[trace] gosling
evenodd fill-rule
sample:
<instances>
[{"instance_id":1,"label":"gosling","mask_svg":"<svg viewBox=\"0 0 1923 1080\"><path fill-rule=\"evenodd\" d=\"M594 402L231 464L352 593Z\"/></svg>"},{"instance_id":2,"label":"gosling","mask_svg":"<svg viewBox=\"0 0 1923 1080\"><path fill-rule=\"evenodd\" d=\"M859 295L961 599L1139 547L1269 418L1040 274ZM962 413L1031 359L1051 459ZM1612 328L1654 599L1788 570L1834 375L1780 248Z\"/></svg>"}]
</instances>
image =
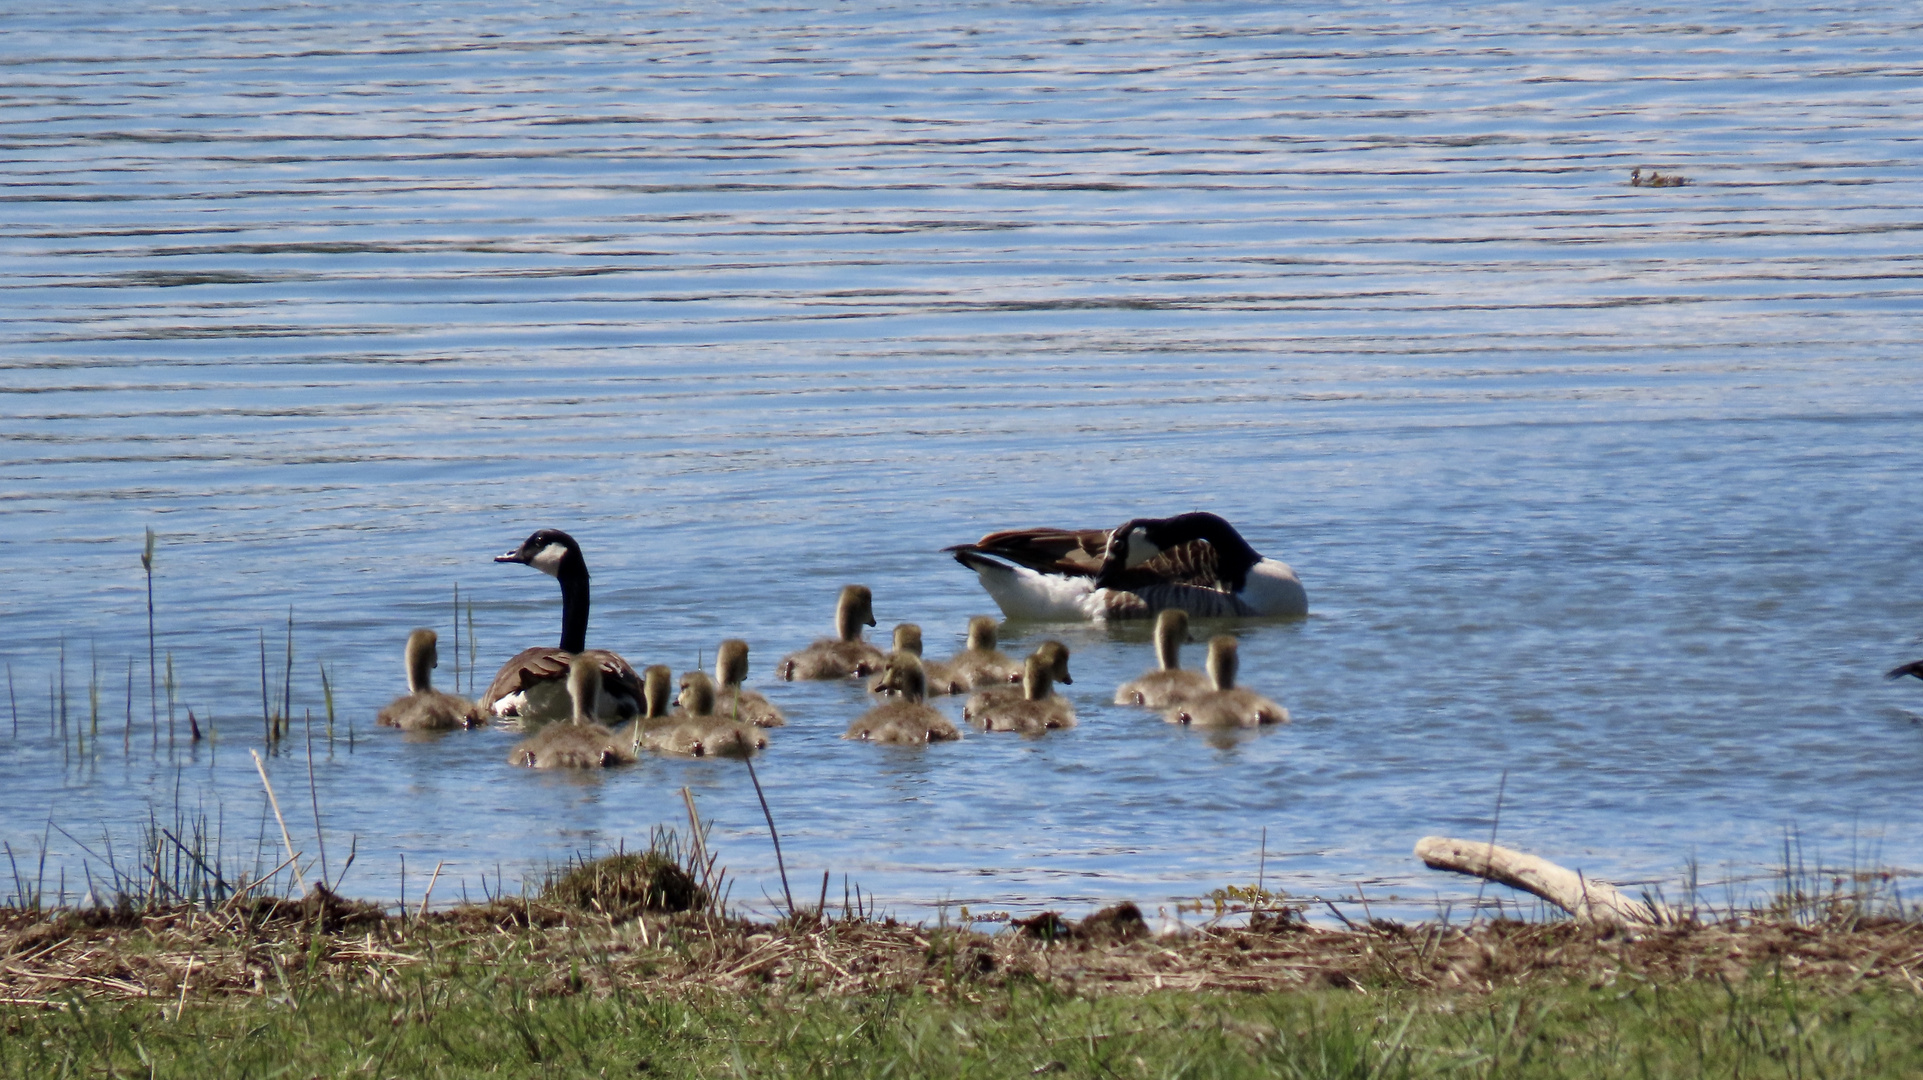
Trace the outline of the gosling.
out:
<instances>
[{"instance_id":1,"label":"gosling","mask_svg":"<svg viewBox=\"0 0 1923 1080\"><path fill-rule=\"evenodd\" d=\"M1013 731L1032 736L1051 730L1075 727L1074 709L1066 699L1054 693L1051 659L1037 652L1026 659L1021 698L1014 698L1001 694L986 697L981 707L968 718L988 731Z\"/></svg>"},{"instance_id":2,"label":"gosling","mask_svg":"<svg viewBox=\"0 0 1923 1080\"><path fill-rule=\"evenodd\" d=\"M643 746L656 752L689 757L720 756L744 757L767 746L768 742L765 732L751 724L714 715L716 692L715 684L706 673L697 671L684 674L681 683L679 722L659 727L643 735Z\"/></svg>"},{"instance_id":3,"label":"gosling","mask_svg":"<svg viewBox=\"0 0 1923 1080\"><path fill-rule=\"evenodd\" d=\"M1115 704L1130 704L1161 710L1186 702L1212 689L1213 684L1203 672L1180 669L1180 645L1191 640L1188 613L1179 609L1164 609L1157 617L1154 634L1159 668L1121 685L1114 696Z\"/></svg>"},{"instance_id":4,"label":"gosling","mask_svg":"<svg viewBox=\"0 0 1923 1080\"><path fill-rule=\"evenodd\" d=\"M777 668L777 676L784 680L828 680L867 675L884 667L884 656L880 649L863 639L861 627L876 625L871 592L866 586L850 585L842 589L837 605L836 622L837 638L818 640L807 648L784 658Z\"/></svg>"},{"instance_id":5,"label":"gosling","mask_svg":"<svg viewBox=\"0 0 1923 1080\"><path fill-rule=\"evenodd\" d=\"M715 711L716 715L744 721L762 729L786 725L785 715L762 694L742 687L748 672L749 645L743 639L731 638L722 641L717 648L714 680L717 685Z\"/></svg>"},{"instance_id":6,"label":"gosling","mask_svg":"<svg viewBox=\"0 0 1923 1080\"><path fill-rule=\"evenodd\" d=\"M963 719L972 721L985 710L996 707L996 703L1023 700L1026 696L1026 686L1001 684L979 690L968 699L963 710ZM1061 641L1051 639L1043 642L1030 654L1030 660L1039 657L1049 673L1052 683L1072 685L1073 681L1068 668L1069 650Z\"/></svg>"},{"instance_id":7,"label":"gosling","mask_svg":"<svg viewBox=\"0 0 1923 1080\"><path fill-rule=\"evenodd\" d=\"M925 678L920 660L911 653L902 653L890 663L887 674L888 686L899 694L899 698L874 707L853 722L843 735L844 739L903 745L924 745L932 742L957 740L961 735L953 724L937 710L925 703Z\"/></svg>"},{"instance_id":8,"label":"gosling","mask_svg":"<svg viewBox=\"0 0 1923 1080\"><path fill-rule=\"evenodd\" d=\"M1239 665L1237 640L1232 636L1220 635L1210 639L1207 665L1213 689L1195 698L1166 710L1163 717L1170 723L1221 728L1251 728L1266 724L1281 724L1290 722L1289 710L1253 691L1235 687L1235 680Z\"/></svg>"},{"instance_id":9,"label":"gosling","mask_svg":"<svg viewBox=\"0 0 1923 1080\"><path fill-rule=\"evenodd\" d=\"M671 714L674 704L674 690L672 670L666 665L651 665L642 672L644 690L642 712L635 720L616 729L616 736L638 757L647 733L679 722L680 718Z\"/></svg>"},{"instance_id":10,"label":"gosling","mask_svg":"<svg viewBox=\"0 0 1923 1080\"><path fill-rule=\"evenodd\" d=\"M958 682L948 665L923 659L923 639L920 626L910 623L896 625L893 634L893 650L886 655L889 662L899 655L910 652L921 662L926 684L926 692L930 697L961 693L967 687ZM887 697L896 693L889 684L889 677L884 664L884 670L869 679L868 690Z\"/></svg>"},{"instance_id":11,"label":"gosling","mask_svg":"<svg viewBox=\"0 0 1923 1080\"><path fill-rule=\"evenodd\" d=\"M536 734L516 745L507 758L511 764L540 768L596 768L631 762L635 759L628 743L594 720L602 681L601 661L591 654L574 657L568 669L567 688L572 706L572 715L569 721L550 723Z\"/></svg>"},{"instance_id":12,"label":"gosling","mask_svg":"<svg viewBox=\"0 0 1923 1080\"><path fill-rule=\"evenodd\" d=\"M969 620L967 647L948 662L951 675L966 689L977 689L1020 681L1025 667L997 649L997 622L992 616L978 615Z\"/></svg>"},{"instance_id":13,"label":"gosling","mask_svg":"<svg viewBox=\"0 0 1923 1080\"><path fill-rule=\"evenodd\" d=\"M396 699L378 713L377 724L409 730L442 730L470 727L483 722L485 715L470 699L434 690L431 685L431 669L438 667L437 634L431 629L421 628L410 632L404 651L409 693Z\"/></svg>"}]
</instances>

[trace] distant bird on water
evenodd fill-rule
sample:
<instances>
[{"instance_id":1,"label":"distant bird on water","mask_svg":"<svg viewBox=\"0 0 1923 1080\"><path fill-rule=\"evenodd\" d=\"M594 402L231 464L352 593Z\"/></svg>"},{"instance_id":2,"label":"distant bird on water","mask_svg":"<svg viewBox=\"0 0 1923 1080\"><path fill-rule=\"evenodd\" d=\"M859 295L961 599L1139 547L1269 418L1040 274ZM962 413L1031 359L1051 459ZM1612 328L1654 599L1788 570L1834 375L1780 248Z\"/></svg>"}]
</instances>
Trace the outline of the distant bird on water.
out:
<instances>
[{"instance_id":1,"label":"distant bird on water","mask_svg":"<svg viewBox=\"0 0 1923 1080\"><path fill-rule=\"evenodd\" d=\"M1887 672L1886 677L1893 680L1907 676L1913 676L1923 681L1923 660L1918 660L1897 667Z\"/></svg>"}]
</instances>

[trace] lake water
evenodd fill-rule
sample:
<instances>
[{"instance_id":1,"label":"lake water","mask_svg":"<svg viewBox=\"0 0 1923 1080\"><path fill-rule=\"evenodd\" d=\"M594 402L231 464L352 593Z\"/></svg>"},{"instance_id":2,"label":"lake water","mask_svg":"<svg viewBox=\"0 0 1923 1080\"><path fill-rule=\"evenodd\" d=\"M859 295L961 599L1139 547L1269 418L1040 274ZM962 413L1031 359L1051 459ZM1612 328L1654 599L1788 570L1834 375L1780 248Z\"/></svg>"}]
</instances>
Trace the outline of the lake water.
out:
<instances>
[{"instance_id":1,"label":"lake water","mask_svg":"<svg viewBox=\"0 0 1923 1080\"><path fill-rule=\"evenodd\" d=\"M595 574L590 643L686 669L731 634L753 643L752 677L792 718L757 763L798 894L847 877L897 914L1159 904L1257 878L1299 894L1398 896L1419 912L1478 890L1412 859L1421 835L1487 836L1501 786L1500 839L1611 880L1676 884L1687 864L1758 890L1791 847L1828 867L1923 868L1923 685L1880 677L1923 651L1918 477L1923 475L1922 17L1910 5L1346 4L1315 11L1231 3L667 5L261 3L241 6L77 3L1 12L0 605L16 720L0 790L0 833L23 867L75 892L104 833L125 851L149 812L207 811L235 850L279 847L257 776L263 636L278 696L292 611L294 716L323 712L322 665L335 691L335 740L317 719L311 792L303 732L264 756L295 844L312 856L316 802L335 869L358 838L346 892L393 901L443 863L439 901L682 823L691 787L743 901L766 912L780 889L759 806L739 762L649 760L602 776L546 775L503 763L514 736L492 729L415 742L371 723L403 685L399 647L412 626L438 627L450 687L455 586L472 609L480 672L558 635L559 595L549 578L489 560L541 525L572 531ZM913 752L840 742L864 698L853 685L769 685L775 660L829 630L838 586L869 583L881 626L915 620L942 657L991 601L939 548L1006 526L1095 526L1202 507L1301 572L1314 615L1242 630L1244 679L1292 708L1293 725L1221 741L1106 702L1152 660L1144 629L1007 625L1010 652L1055 634L1070 642L1079 728L1038 740L984 736ZM153 528L157 648L176 668L176 742L149 697L142 534ZM1688 187L1630 187L1633 167L1687 175ZM55 717L64 648L68 734ZM216 738L185 741L188 707Z\"/></svg>"}]
</instances>

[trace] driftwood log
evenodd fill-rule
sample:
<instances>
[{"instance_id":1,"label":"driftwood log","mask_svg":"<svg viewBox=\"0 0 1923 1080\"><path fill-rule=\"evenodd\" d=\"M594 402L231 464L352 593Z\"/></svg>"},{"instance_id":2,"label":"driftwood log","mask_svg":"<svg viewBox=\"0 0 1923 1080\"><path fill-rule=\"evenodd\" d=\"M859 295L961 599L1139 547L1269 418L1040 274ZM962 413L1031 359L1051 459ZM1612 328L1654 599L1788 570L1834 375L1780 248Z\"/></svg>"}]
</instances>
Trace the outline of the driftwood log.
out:
<instances>
[{"instance_id":1,"label":"driftwood log","mask_svg":"<svg viewBox=\"0 0 1923 1080\"><path fill-rule=\"evenodd\" d=\"M1579 921L1635 926L1654 926L1665 920L1666 911L1626 896L1609 883L1593 879L1544 859L1487 842L1431 836L1418 841L1414 854L1430 867L1480 877L1530 893L1566 911Z\"/></svg>"}]
</instances>

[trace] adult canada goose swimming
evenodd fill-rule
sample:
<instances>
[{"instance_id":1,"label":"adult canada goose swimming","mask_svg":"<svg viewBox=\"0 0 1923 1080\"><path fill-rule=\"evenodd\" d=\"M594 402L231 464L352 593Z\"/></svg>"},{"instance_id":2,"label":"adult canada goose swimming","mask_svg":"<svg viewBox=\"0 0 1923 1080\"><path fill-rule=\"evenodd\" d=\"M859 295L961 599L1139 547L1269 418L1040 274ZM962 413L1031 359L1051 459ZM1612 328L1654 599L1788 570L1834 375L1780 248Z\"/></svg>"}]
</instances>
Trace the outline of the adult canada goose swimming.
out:
<instances>
[{"instance_id":1,"label":"adult canada goose swimming","mask_svg":"<svg viewBox=\"0 0 1923 1080\"><path fill-rule=\"evenodd\" d=\"M431 629L422 628L411 631L404 651L409 693L396 699L379 712L377 724L411 730L443 730L471 726L483 722L485 714L469 699L432 689L430 672L437 664L437 634Z\"/></svg>"},{"instance_id":2,"label":"adult canada goose swimming","mask_svg":"<svg viewBox=\"0 0 1923 1080\"><path fill-rule=\"evenodd\" d=\"M1075 722L1074 710L1067 700L1053 692L1052 659L1037 652L1026 659L1021 697L1012 697L1004 694L978 695L981 704L967 718L989 731L1013 731L1028 735L1037 735L1049 730L1073 727Z\"/></svg>"},{"instance_id":3,"label":"adult canada goose swimming","mask_svg":"<svg viewBox=\"0 0 1923 1080\"><path fill-rule=\"evenodd\" d=\"M1892 680L1907 676L1912 676L1923 680L1923 660L1919 660L1899 666L1889 671L1885 677Z\"/></svg>"},{"instance_id":4,"label":"adult canada goose swimming","mask_svg":"<svg viewBox=\"0 0 1923 1080\"><path fill-rule=\"evenodd\" d=\"M541 722L570 715L564 681L577 654L595 659L602 674L597 709L599 718L629 717L640 712L644 687L632 667L617 654L604 650L585 650L585 640L590 604L589 574L579 546L566 532L544 528L530 535L518 548L496 557L494 562L527 564L557 579L562 591L562 631L559 647L532 647L516 655L499 670L482 699L480 707L499 717L518 717L524 722Z\"/></svg>"},{"instance_id":5,"label":"adult canada goose swimming","mask_svg":"<svg viewBox=\"0 0 1923 1080\"><path fill-rule=\"evenodd\" d=\"M507 758L511 764L542 768L595 768L634 761L635 757L628 742L593 720L605 675L601 662L591 655L581 655L571 662L565 682L572 708L569 720L549 724L514 747Z\"/></svg>"},{"instance_id":6,"label":"adult canada goose swimming","mask_svg":"<svg viewBox=\"0 0 1923 1080\"><path fill-rule=\"evenodd\" d=\"M998 622L991 616L979 615L969 620L967 647L948 661L949 672L965 689L1019 682L1023 672L1023 664L1009 657L997 648Z\"/></svg>"},{"instance_id":7,"label":"adult canada goose swimming","mask_svg":"<svg viewBox=\"0 0 1923 1080\"><path fill-rule=\"evenodd\" d=\"M1211 678L1202 672L1181 669L1179 655L1182 644L1193 640L1189 632L1189 618L1186 612L1175 609L1166 609L1158 614L1155 629L1155 642L1159 668L1121 685L1115 694L1114 703L1138 705L1160 710L1190 699L1212 689Z\"/></svg>"},{"instance_id":8,"label":"adult canada goose swimming","mask_svg":"<svg viewBox=\"0 0 1923 1080\"><path fill-rule=\"evenodd\" d=\"M1009 618L1060 621L1149 617L1168 607L1183 610L1196 617L1298 617L1307 615L1307 596L1295 572L1284 562L1262 557L1221 516L1200 512L1165 518L1137 518L1110 530L1022 529L991 533L975 543L947 548L961 564L976 571L984 587Z\"/></svg>"},{"instance_id":9,"label":"adult canada goose swimming","mask_svg":"<svg viewBox=\"0 0 1923 1080\"><path fill-rule=\"evenodd\" d=\"M869 678L868 690L888 697L896 693L885 665L898 655L913 654L920 662L924 673L925 691L928 696L939 696L959 693L966 689L965 685L958 682L947 665L923 659L923 639L920 626L910 623L896 625L893 634L893 649L884 658L884 670Z\"/></svg>"},{"instance_id":10,"label":"adult canada goose swimming","mask_svg":"<svg viewBox=\"0 0 1923 1080\"><path fill-rule=\"evenodd\" d=\"M682 711L677 714L677 722L653 728L642 734L642 745L653 751L683 756L726 756L743 757L768 745L766 733L751 724L715 715L716 686L706 673L697 671L683 675L679 700Z\"/></svg>"},{"instance_id":11,"label":"adult canada goose swimming","mask_svg":"<svg viewBox=\"0 0 1923 1080\"><path fill-rule=\"evenodd\" d=\"M1168 722L1206 727L1255 727L1265 724L1289 723L1288 709L1252 691L1235 687L1239 664L1237 639L1228 635L1219 635L1210 639L1207 665L1213 689L1166 710L1164 716Z\"/></svg>"},{"instance_id":12,"label":"adult canada goose swimming","mask_svg":"<svg viewBox=\"0 0 1923 1080\"><path fill-rule=\"evenodd\" d=\"M889 687L898 693L899 698L876 706L854 721L843 735L844 739L903 745L915 745L960 739L960 734L951 721L925 702L925 680L919 658L910 653L902 653L890 662L887 671Z\"/></svg>"},{"instance_id":13,"label":"adult canada goose swimming","mask_svg":"<svg viewBox=\"0 0 1923 1080\"><path fill-rule=\"evenodd\" d=\"M985 712L998 707L1000 703L1023 700L1026 696L1027 688L1025 684L989 686L974 693L964 705L963 718L972 722ZM1024 680L1029 661L1039 660L1049 673L1051 684L1073 685L1073 681L1068 668L1069 650L1061 641L1051 639L1043 642L1032 652L1024 663Z\"/></svg>"},{"instance_id":14,"label":"adult canada goose swimming","mask_svg":"<svg viewBox=\"0 0 1923 1080\"><path fill-rule=\"evenodd\" d=\"M783 659L776 670L782 680L825 680L867 675L882 668L885 659L882 651L862 638L862 625L875 626L871 591L866 586L850 585L842 589L837 603L836 622L837 638L820 639L808 647Z\"/></svg>"},{"instance_id":15,"label":"adult canada goose swimming","mask_svg":"<svg viewBox=\"0 0 1923 1080\"><path fill-rule=\"evenodd\" d=\"M764 728L784 726L786 722L784 713L759 692L744 689L742 685L748 673L749 646L743 639L731 638L722 641L717 648L715 663L716 702L714 708L716 715L739 720Z\"/></svg>"}]
</instances>

